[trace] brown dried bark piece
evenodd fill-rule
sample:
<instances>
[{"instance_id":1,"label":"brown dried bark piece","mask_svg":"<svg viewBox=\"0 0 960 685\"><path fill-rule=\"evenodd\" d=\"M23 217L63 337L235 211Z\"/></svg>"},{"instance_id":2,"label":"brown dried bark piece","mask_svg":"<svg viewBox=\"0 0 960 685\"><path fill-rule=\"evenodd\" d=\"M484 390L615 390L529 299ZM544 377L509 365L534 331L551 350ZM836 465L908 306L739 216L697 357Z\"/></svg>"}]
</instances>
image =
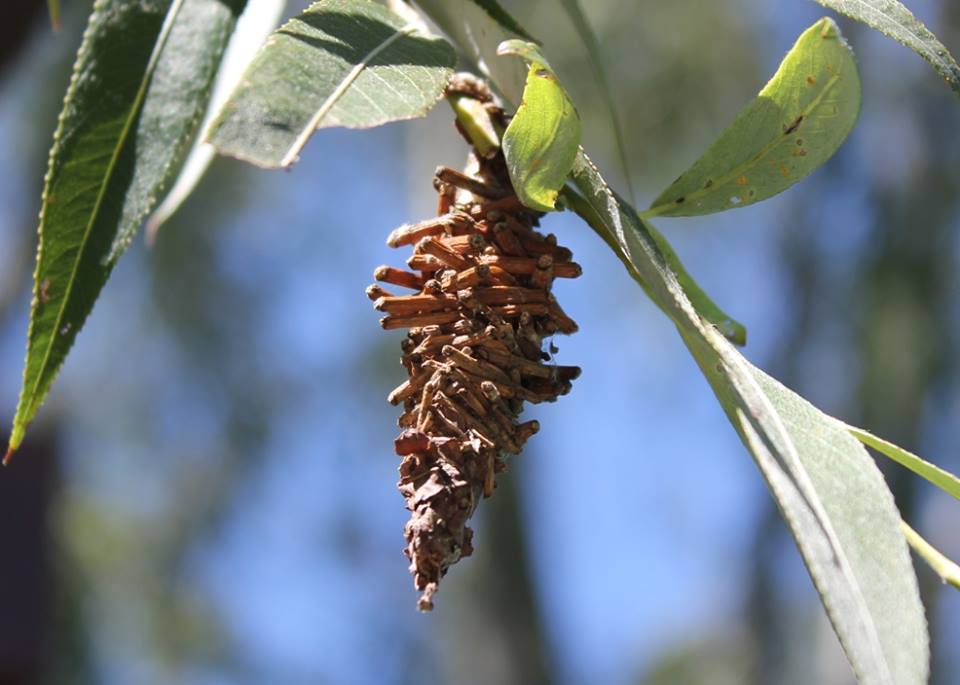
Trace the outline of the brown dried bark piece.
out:
<instances>
[{"instance_id":1,"label":"brown dried bark piece","mask_svg":"<svg viewBox=\"0 0 960 685\"><path fill-rule=\"evenodd\" d=\"M399 488L412 515L405 528L406 550L416 588L421 592L418 608L429 611L441 579L452 564L473 553L472 532L467 523L481 499L493 494L497 475L506 469L505 454L517 454L540 427L538 421L517 422L524 402L552 401L568 391L580 368L550 364L542 341L553 334L574 332L577 326L560 308L551 292L554 278L577 278L581 272L568 249L557 245L555 236L538 233L539 214L521 205L512 188L501 152L484 159L474 151L464 172L442 167L435 176L441 216L395 229L387 240L392 247L413 246L408 271L382 265L373 274L378 281L415 290L415 295L395 295L376 284L367 290L377 309L389 315L380 320L384 328L409 328L401 359L410 377L390 394L389 401L403 406L395 448L401 458ZM504 119L487 92L476 95L495 118ZM477 85L460 82L456 92L470 92Z\"/></svg>"}]
</instances>

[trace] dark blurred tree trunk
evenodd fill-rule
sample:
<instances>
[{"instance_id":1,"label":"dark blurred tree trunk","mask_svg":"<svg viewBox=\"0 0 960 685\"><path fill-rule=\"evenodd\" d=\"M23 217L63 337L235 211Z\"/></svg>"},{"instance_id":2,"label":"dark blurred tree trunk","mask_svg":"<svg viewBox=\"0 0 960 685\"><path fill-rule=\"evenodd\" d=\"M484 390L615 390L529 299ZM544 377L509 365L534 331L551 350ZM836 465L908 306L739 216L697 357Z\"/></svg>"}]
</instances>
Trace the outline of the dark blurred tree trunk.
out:
<instances>
[{"instance_id":1,"label":"dark blurred tree trunk","mask_svg":"<svg viewBox=\"0 0 960 685\"><path fill-rule=\"evenodd\" d=\"M3 21L0 21L0 77L5 76L9 66L14 60L32 33L31 29L35 23L40 21L47 11L46 0L6 0L3 4Z\"/></svg>"},{"instance_id":2,"label":"dark blurred tree trunk","mask_svg":"<svg viewBox=\"0 0 960 685\"><path fill-rule=\"evenodd\" d=\"M859 415L851 413L865 428L922 455L930 441L926 421L932 407L948 398L951 384L957 382L951 353L956 341L949 312L957 296L954 259L956 202L956 164L943 156L938 140L926 141L931 154L923 168L905 188L878 190L872 198L877 217L872 242L876 251L859 272L862 287L858 300L863 311L859 332L862 368L858 398ZM889 462L881 464L904 519L917 524L921 480L907 470ZM941 583L921 562L918 566L921 589L931 626L935 626ZM936 667L941 647L935 628L932 632L934 664L932 683L948 683ZM931 133L929 124L923 132Z\"/></svg>"},{"instance_id":3,"label":"dark blurred tree trunk","mask_svg":"<svg viewBox=\"0 0 960 685\"><path fill-rule=\"evenodd\" d=\"M512 460L510 472L498 478L495 494L482 505L483 522L477 534L475 558L470 559L468 578L461 584L456 603L459 608L451 634L456 634L456 643L449 646L452 651L447 653L447 674L457 685L482 685L495 682L499 685L547 685L552 681L540 614L535 600L534 581L530 568L527 541L520 502L523 471L533 452Z\"/></svg>"},{"instance_id":4,"label":"dark blurred tree trunk","mask_svg":"<svg viewBox=\"0 0 960 685\"><path fill-rule=\"evenodd\" d=\"M0 685L32 685L41 681L51 656L53 600L52 596L51 545L49 514L57 474L56 441L50 436L38 431L33 433L11 465L0 472L0 543L2 547L0 576Z\"/></svg>"},{"instance_id":5,"label":"dark blurred tree trunk","mask_svg":"<svg viewBox=\"0 0 960 685\"><path fill-rule=\"evenodd\" d=\"M59 640L54 618L59 612L52 560L55 554L52 540L50 515L58 474L57 442L48 422L45 429L38 425L8 468L0 469L0 616L0 685L34 685L51 677L56 644ZM37 25L46 21L47 7L45 0L9 0L3 4L3 20L0 24L0 78L7 76ZM4 321L19 299L24 284L15 283L10 290L0 293L0 321ZM15 260L28 265L30 258L29 241L22 241L22 259ZM23 227L30 235L35 228L32 221ZM2 425L9 425L9 417L5 417Z\"/></svg>"}]
</instances>

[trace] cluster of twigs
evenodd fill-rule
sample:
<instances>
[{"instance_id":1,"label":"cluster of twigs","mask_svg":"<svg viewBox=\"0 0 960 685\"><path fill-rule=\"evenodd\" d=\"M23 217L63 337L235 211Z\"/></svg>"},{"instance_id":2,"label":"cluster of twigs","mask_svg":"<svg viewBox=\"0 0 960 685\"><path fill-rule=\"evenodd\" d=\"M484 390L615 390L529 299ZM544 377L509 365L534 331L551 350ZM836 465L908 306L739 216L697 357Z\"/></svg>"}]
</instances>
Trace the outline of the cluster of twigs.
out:
<instances>
[{"instance_id":1,"label":"cluster of twigs","mask_svg":"<svg viewBox=\"0 0 960 685\"><path fill-rule=\"evenodd\" d=\"M539 427L538 421L517 422L524 403L551 401L568 392L580 368L548 363L555 348L543 352L543 339L558 333L574 333L578 326L557 304L550 289L555 278L576 278L581 272L570 251L537 230L540 214L521 205L510 184L502 153L495 148L485 156L474 148L465 172L439 167L433 182L439 193L438 217L395 229L386 241L391 247L414 246L406 270L381 265L374 273L378 282L413 290L416 294L393 294L377 283L367 289L376 309L387 314L380 322L385 329L410 329L402 345L402 362L410 377L388 396L391 403L404 405L399 425L404 429L394 443L401 458L399 487L412 514L404 533L422 611L432 609L432 597L449 566L472 552L472 531L466 524L481 498L493 493L496 474L506 469L504 454L517 454ZM503 122L503 113L482 92L479 97L495 121Z\"/></svg>"}]
</instances>

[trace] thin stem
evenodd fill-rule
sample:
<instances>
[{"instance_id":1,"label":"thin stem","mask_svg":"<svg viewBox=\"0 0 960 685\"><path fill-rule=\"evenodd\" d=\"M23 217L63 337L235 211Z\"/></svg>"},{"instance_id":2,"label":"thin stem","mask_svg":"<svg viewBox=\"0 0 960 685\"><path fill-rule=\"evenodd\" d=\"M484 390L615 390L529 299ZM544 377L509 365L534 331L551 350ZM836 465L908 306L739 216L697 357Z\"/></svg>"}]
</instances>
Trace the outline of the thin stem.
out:
<instances>
[{"instance_id":1,"label":"thin stem","mask_svg":"<svg viewBox=\"0 0 960 685\"><path fill-rule=\"evenodd\" d=\"M662 214L672 206L668 204L665 204L653 207L638 213L638 215L642 220L646 221L656 217Z\"/></svg>"},{"instance_id":2,"label":"thin stem","mask_svg":"<svg viewBox=\"0 0 960 685\"><path fill-rule=\"evenodd\" d=\"M936 549L905 522L901 521L901 527L908 543L921 558L928 564L944 583L947 583L960 590L960 567Z\"/></svg>"},{"instance_id":3,"label":"thin stem","mask_svg":"<svg viewBox=\"0 0 960 685\"><path fill-rule=\"evenodd\" d=\"M894 444L855 426L846 425L847 430L856 438L864 444L908 469L955 498L960 499L960 478L949 472Z\"/></svg>"}]
</instances>

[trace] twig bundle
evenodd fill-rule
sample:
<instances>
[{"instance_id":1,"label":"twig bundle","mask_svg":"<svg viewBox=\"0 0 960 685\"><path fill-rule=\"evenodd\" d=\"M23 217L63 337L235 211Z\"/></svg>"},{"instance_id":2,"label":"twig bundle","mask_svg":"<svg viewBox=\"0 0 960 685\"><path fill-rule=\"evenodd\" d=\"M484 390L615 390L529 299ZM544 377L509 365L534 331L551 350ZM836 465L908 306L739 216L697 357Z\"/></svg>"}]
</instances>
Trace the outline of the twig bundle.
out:
<instances>
[{"instance_id":1,"label":"twig bundle","mask_svg":"<svg viewBox=\"0 0 960 685\"><path fill-rule=\"evenodd\" d=\"M567 393L581 369L547 363L557 348L543 351L543 339L558 333L575 333L577 325L558 305L550 289L555 278L576 278L582 271L569 250L558 245L555 236L538 232L539 214L523 206L512 189L501 151L484 158L474 149L465 173L440 166L433 181L439 193L438 217L395 229L386 240L391 247L414 246L406 270L381 265L374 274L378 282L413 290L416 294L393 294L377 283L367 289L376 309L387 314L380 322L385 329L408 328L409 332L402 344L402 362L410 377L388 396L391 403L404 405L395 450L401 456L399 489L412 513L405 529L406 550L420 597L417 607L429 611L439 582L451 564L472 553L472 531L466 524L481 498L493 494L496 474L506 470L505 454L519 454L525 442L540 429L537 421L517 422L524 402L541 403ZM502 120L503 114L481 93L486 109Z\"/></svg>"}]
</instances>

